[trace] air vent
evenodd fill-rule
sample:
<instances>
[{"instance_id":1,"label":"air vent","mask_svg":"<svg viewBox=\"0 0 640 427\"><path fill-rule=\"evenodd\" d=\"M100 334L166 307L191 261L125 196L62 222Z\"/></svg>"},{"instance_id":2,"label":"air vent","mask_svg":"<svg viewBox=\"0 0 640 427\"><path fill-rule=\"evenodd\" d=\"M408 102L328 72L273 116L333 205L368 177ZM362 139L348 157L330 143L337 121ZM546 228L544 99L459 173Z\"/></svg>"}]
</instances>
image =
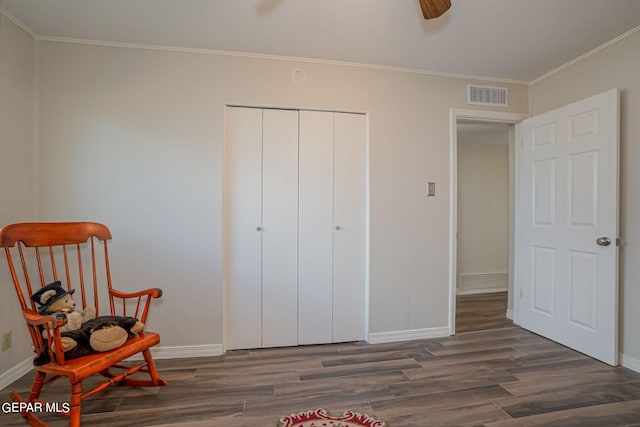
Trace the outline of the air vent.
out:
<instances>
[{"instance_id":1,"label":"air vent","mask_svg":"<svg viewBox=\"0 0 640 427\"><path fill-rule=\"evenodd\" d=\"M467 85L467 94L468 104L479 105L485 105L506 107L508 104L508 89L505 87L480 86L474 85Z\"/></svg>"}]
</instances>

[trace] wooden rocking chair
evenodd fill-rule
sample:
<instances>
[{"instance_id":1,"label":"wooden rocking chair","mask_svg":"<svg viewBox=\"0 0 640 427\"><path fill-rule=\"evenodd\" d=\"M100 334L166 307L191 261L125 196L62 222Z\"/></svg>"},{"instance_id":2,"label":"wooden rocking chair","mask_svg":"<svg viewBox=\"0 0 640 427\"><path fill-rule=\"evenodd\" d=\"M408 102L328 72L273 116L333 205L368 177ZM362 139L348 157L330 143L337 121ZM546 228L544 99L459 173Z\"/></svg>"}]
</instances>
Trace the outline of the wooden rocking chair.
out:
<instances>
[{"instance_id":1,"label":"wooden rocking chair","mask_svg":"<svg viewBox=\"0 0 640 427\"><path fill-rule=\"evenodd\" d=\"M111 239L111 232L105 225L88 222L67 223L24 223L8 225L0 229L0 244L5 250L9 268L33 344L36 355L48 355L49 362L35 367L35 376L29 396L26 400L16 392L10 392L13 402L24 402L22 416L33 426L44 426L49 425L38 417L33 408L56 407L38 399L44 385L66 376L71 384L70 409L62 414L68 416L70 427L80 426L82 400L116 383L122 383L134 386L162 386L168 384L159 376L149 348L161 342L159 335L145 330L115 350L65 360L59 328L66 322L51 315L45 316L39 314L30 296L41 287L59 279L68 290L76 289L76 299L81 299L82 310L92 305L96 308L97 315L104 314L136 317L145 324L152 297L157 299L163 294L159 288L130 293L121 292L112 288L107 241ZM95 374L100 374L108 379L83 394L82 387L83 380ZM118 363L141 351L145 361L133 366ZM127 378L137 372L149 373L150 379ZM100 301L108 301L109 313L101 313ZM53 342L54 351L46 342ZM111 368L119 369L112 373Z\"/></svg>"}]
</instances>

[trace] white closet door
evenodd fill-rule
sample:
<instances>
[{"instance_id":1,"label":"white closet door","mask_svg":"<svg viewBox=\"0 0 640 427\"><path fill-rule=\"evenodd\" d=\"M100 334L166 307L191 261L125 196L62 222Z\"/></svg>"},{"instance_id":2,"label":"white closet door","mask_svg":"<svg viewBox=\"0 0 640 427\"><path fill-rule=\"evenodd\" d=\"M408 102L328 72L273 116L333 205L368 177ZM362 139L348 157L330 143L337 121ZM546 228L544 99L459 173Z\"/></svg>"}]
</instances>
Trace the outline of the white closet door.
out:
<instances>
[{"instance_id":1,"label":"white closet door","mask_svg":"<svg viewBox=\"0 0 640 427\"><path fill-rule=\"evenodd\" d=\"M333 263L333 129L334 112L300 111L299 147L299 267L298 344L332 343Z\"/></svg>"},{"instance_id":2,"label":"white closet door","mask_svg":"<svg viewBox=\"0 0 640 427\"><path fill-rule=\"evenodd\" d=\"M263 110L263 135L262 242L262 347L288 346L297 344L297 313L298 293L297 289L298 239L298 111L282 110Z\"/></svg>"},{"instance_id":3,"label":"white closet door","mask_svg":"<svg viewBox=\"0 0 640 427\"><path fill-rule=\"evenodd\" d=\"M365 292L365 224L366 164L366 123L365 116L360 114L335 113L334 132L334 226L333 287L333 342L364 340Z\"/></svg>"},{"instance_id":4,"label":"white closet door","mask_svg":"<svg viewBox=\"0 0 640 427\"><path fill-rule=\"evenodd\" d=\"M254 348L261 346L262 305L261 294L261 235L256 229L261 223L262 163L262 110L250 108L226 108L225 129L225 173L226 177L225 210L225 261L224 270L226 286L225 300L226 348L231 349Z\"/></svg>"}]
</instances>

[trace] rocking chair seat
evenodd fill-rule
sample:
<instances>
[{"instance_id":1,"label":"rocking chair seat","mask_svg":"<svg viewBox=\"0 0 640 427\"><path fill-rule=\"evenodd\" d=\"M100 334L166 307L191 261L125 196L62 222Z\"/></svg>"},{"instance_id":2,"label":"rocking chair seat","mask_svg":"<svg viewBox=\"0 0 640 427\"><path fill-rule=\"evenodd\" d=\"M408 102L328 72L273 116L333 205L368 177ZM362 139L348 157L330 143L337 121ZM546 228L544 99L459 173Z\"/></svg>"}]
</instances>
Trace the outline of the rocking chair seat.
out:
<instances>
[{"instance_id":1,"label":"rocking chair seat","mask_svg":"<svg viewBox=\"0 0 640 427\"><path fill-rule=\"evenodd\" d=\"M72 359L65 360L63 365L55 363L47 363L38 367L39 370L48 374L68 377L73 384L93 375L102 366L106 369L115 364L157 344L161 341L158 333L143 331L138 335L128 339L121 347L107 352L100 353L96 353Z\"/></svg>"}]
</instances>

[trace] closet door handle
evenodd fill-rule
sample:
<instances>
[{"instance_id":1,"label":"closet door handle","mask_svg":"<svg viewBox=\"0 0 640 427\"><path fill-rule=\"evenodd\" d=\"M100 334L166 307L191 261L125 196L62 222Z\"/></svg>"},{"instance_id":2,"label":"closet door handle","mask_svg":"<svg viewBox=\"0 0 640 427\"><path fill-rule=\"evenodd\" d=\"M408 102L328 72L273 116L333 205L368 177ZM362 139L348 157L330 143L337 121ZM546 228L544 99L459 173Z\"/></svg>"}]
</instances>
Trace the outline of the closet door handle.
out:
<instances>
[{"instance_id":1,"label":"closet door handle","mask_svg":"<svg viewBox=\"0 0 640 427\"><path fill-rule=\"evenodd\" d=\"M342 229L341 226L337 225L336 224L335 229L336 231L340 231Z\"/></svg>"},{"instance_id":2,"label":"closet door handle","mask_svg":"<svg viewBox=\"0 0 640 427\"><path fill-rule=\"evenodd\" d=\"M258 226L257 225L256 230L260 232L263 231L263 227L262 226Z\"/></svg>"}]
</instances>

